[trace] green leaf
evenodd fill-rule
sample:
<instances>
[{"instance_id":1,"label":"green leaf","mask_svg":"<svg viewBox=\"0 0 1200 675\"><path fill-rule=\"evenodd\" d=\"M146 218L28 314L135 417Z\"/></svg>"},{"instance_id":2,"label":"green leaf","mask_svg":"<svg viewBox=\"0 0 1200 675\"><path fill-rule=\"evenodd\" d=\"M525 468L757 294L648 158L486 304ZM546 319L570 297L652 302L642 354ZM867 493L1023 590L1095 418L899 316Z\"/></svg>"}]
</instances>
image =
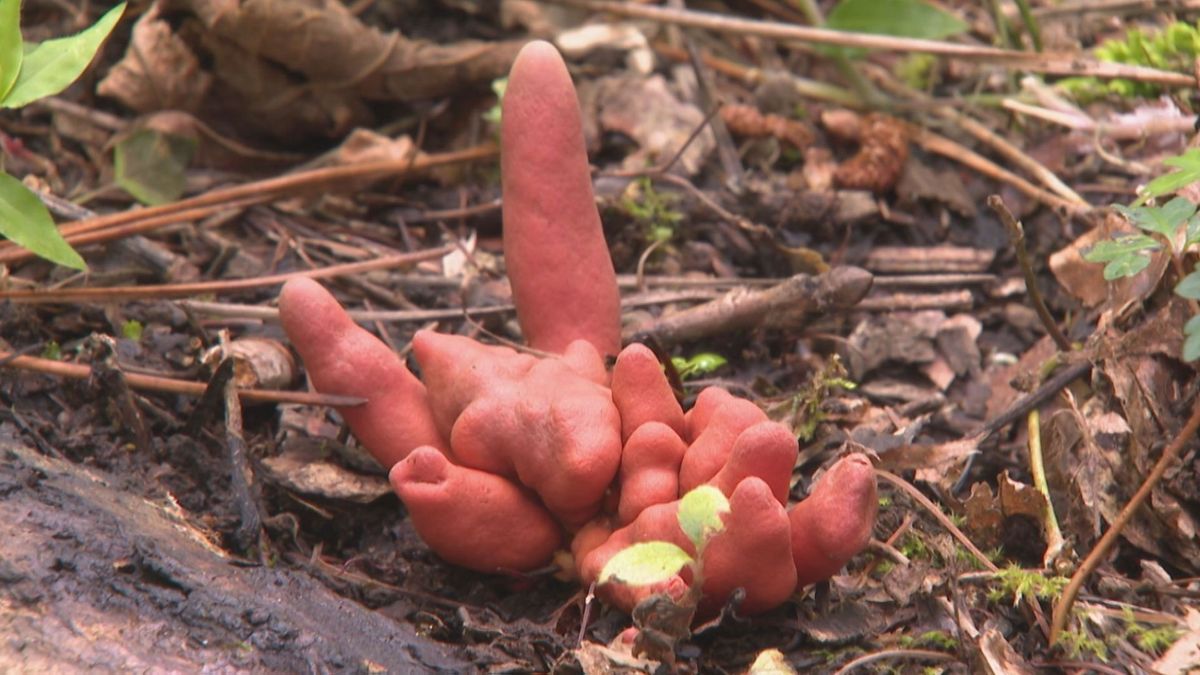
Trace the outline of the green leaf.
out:
<instances>
[{"instance_id":1,"label":"green leaf","mask_svg":"<svg viewBox=\"0 0 1200 675\"><path fill-rule=\"evenodd\" d=\"M1163 159L1163 164L1179 170L1156 178L1146 185L1143 197L1137 201L1143 202L1148 198L1156 197L1175 192L1184 187L1200 180L1200 148L1191 148L1182 155Z\"/></svg>"},{"instance_id":2,"label":"green leaf","mask_svg":"<svg viewBox=\"0 0 1200 675\"><path fill-rule=\"evenodd\" d=\"M1176 286L1174 290L1175 294L1188 299L1196 300L1200 300L1200 270L1196 270L1184 277Z\"/></svg>"},{"instance_id":3,"label":"green leaf","mask_svg":"<svg viewBox=\"0 0 1200 675\"><path fill-rule=\"evenodd\" d=\"M1186 249L1196 243L1200 243L1200 216L1189 219L1185 232L1185 240L1183 248Z\"/></svg>"},{"instance_id":4,"label":"green leaf","mask_svg":"<svg viewBox=\"0 0 1200 675\"><path fill-rule=\"evenodd\" d=\"M1196 214L1196 206L1183 197L1176 197L1164 205L1156 207L1137 206L1129 207L1114 204L1114 208L1128 218L1130 222L1140 229L1157 233L1169 241L1174 242L1175 234Z\"/></svg>"},{"instance_id":5,"label":"green leaf","mask_svg":"<svg viewBox=\"0 0 1200 675\"><path fill-rule=\"evenodd\" d=\"M183 193L186 183L186 169L197 146L195 139L164 133L151 129L141 129L117 142L114 152L114 181L143 204L152 205L167 203L175 200Z\"/></svg>"},{"instance_id":6,"label":"green leaf","mask_svg":"<svg viewBox=\"0 0 1200 675\"><path fill-rule=\"evenodd\" d=\"M600 584L615 580L629 585L638 586L654 584L667 580L677 573L685 566L693 562L692 558L682 549L674 544L662 541L652 541L634 544L624 549L609 559L602 570L599 579Z\"/></svg>"},{"instance_id":7,"label":"green leaf","mask_svg":"<svg viewBox=\"0 0 1200 675\"><path fill-rule=\"evenodd\" d=\"M1150 259L1148 253L1161 249L1161 244L1147 234L1122 235L1113 239L1099 242L1082 255L1085 260L1094 263L1106 263L1103 274L1104 278L1109 281L1118 278L1132 276L1142 271L1149 265Z\"/></svg>"},{"instance_id":8,"label":"green leaf","mask_svg":"<svg viewBox=\"0 0 1200 675\"><path fill-rule=\"evenodd\" d=\"M1161 244L1150 236L1141 234L1119 235L1113 239L1099 242L1082 255L1085 260L1091 262L1108 262L1131 254L1148 253L1161 249Z\"/></svg>"},{"instance_id":9,"label":"green leaf","mask_svg":"<svg viewBox=\"0 0 1200 675\"><path fill-rule=\"evenodd\" d=\"M17 179L0 171L0 234L17 244L46 259L64 266L82 270L86 268L86 264L76 251L62 238L46 208L38 198Z\"/></svg>"},{"instance_id":10,"label":"green leaf","mask_svg":"<svg viewBox=\"0 0 1200 675\"><path fill-rule=\"evenodd\" d=\"M77 79L90 63L101 45L122 15L126 5L122 3L111 9L94 24L75 35L46 41L35 45L25 55L17 79L6 97L0 103L0 107L18 108L38 99L57 94Z\"/></svg>"},{"instance_id":11,"label":"green leaf","mask_svg":"<svg viewBox=\"0 0 1200 675\"><path fill-rule=\"evenodd\" d=\"M721 515L729 512L730 506L726 497L719 489L708 485L702 485L688 492L680 501L677 517L681 528L699 551L710 537L724 529L724 524Z\"/></svg>"},{"instance_id":12,"label":"green leaf","mask_svg":"<svg viewBox=\"0 0 1200 675\"><path fill-rule=\"evenodd\" d=\"M1193 361L1200 357L1200 331L1189 333L1185 339L1182 352L1183 359L1188 362Z\"/></svg>"},{"instance_id":13,"label":"green leaf","mask_svg":"<svg viewBox=\"0 0 1200 675\"><path fill-rule=\"evenodd\" d=\"M1185 334L1190 335L1196 333L1200 333L1200 314L1197 314L1190 319L1185 324L1183 331Z\"/></svg>"},{"instance_id":14,"label":"green leaf","mask_svg":"<svg viewBox=\"0 0 1200 675\"><path fill-rule=\"evenodd\" d=\"M838 4L828 16L825 26L829 29L927 39L939 39L967 31L969 26L955 16L920 0L845 0Z\"/></svg>"},{"instance_id":15,"label":"green leaf","mask_svg":"<svg viewBox=\"0 0 1200 675\"><path fill-rule=\"evenodd\" d=\"M16 80L21 67L24 53L19 22L21 0L0 0L0 102L5 99Z\"/></svg>"},{"instance_id":16,"label":"green leaf","mask_svg":"<svg viewBox=\"0 0 1200 675\"><path fill-rule=\"evenodd\" d=\"M1150 257L1142 255L1135 255L1124 258L1114 260L1106 264L1102 276L1107 281L1112 281L1119 278L1132 277L1146 269L1150 262Z\"/></svg>"},{"instance_id":17,"label":"green leaf","mask_svg":"<svg viewBox=\"0 0 1200 675\"><path fill-rule=\"evenodd\" d=\"M133 341L140 341L144 332L144 327L142 323L133 319L122 322L121 329L122 336L126 339Z\"/></svg>"}]
</instances>

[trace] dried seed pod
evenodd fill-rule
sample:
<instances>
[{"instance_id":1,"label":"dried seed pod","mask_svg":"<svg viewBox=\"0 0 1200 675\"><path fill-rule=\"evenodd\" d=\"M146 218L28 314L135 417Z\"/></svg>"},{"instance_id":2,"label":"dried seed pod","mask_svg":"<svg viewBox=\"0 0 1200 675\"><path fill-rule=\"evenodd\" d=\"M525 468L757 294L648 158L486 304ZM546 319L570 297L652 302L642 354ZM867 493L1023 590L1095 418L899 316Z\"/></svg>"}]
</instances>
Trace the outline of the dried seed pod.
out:
<instances>
[{"instance_id":1,"label":"dried seed pod","mask_svg":"<svg viewBox=\"0 0 1200 675\"><path fill-rule=\"evenodd\" d=\"M801 151L811 145L814 139L814 132L803 122L772 114L764 114L752 106L741 104L728 104L721 107L721 117L732 134L739 136L758 137L769 136L790 144Z\"/></svg>"},{"instance_id":2,"label":"dried seed pod","mask_svg":"<svg viewBox=\"0 0 1200 675\"><path fill-rule=\"evenodd\" d=\"M883 193L892 189L898 181L907 159L909 150L909 134L905 123L898 119L882 114L875 113L862 118L858 137L860 148L858 153L837 168L834 177L838 186L842 188L868 190L875 193Z\"/></svg>"}]
</instances>

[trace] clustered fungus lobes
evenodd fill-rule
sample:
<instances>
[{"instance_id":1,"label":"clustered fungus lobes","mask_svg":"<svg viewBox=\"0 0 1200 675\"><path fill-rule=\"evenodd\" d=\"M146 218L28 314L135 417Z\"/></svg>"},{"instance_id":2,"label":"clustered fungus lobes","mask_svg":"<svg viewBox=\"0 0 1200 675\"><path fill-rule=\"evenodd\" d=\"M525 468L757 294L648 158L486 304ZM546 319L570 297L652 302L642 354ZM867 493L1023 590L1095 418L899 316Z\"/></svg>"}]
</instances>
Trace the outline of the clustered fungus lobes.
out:
<instances>
[{"instance_id":1,"label":"clustered fungus lobes","mask_svg":"<svg viewBox=\"0 0 1200 675\"><path fill-rule=\"evenodd\" d=\"M318 391L364 398L365 404L340 410L358 439L389 471L390 480L423 540L448 562L486 573L529 571L546 565L558 550L570 546L581 582L596 582L608 561L636 544L662 541L699 560L703 570L700 614L715 612L738 588L745 590L742 612L757 613L781 604L800 586L830 577L867 544L876 513L876 483L869 460L858 454L841 459L817 481L809 497L788 510L789 483L798 452L795 436L752 403L718 388L704 389L693 408L683 412L653 352L638 343L620 350L620 308L615 276L594 202L575 93L563 60L549 43L532 42L523 49L514 63L503 105L502 142L505 253L520 325L531 346L555 356L541 358L461 337L421 330L413 337L413 352L424 378L420 381L390 349L352 321L335 299L313 280L294 280L285 285L280 298L281 320ZM729 501L719 526L708 529L702 548L679 524L679 500L704 485L716 489ZM679 592L692 582L689 566L655 583L637 585L610 578L598 591L607 601L628 610L655 591ZM605 357L618 355L610 373Z\"/></svg>"}]
</instances>

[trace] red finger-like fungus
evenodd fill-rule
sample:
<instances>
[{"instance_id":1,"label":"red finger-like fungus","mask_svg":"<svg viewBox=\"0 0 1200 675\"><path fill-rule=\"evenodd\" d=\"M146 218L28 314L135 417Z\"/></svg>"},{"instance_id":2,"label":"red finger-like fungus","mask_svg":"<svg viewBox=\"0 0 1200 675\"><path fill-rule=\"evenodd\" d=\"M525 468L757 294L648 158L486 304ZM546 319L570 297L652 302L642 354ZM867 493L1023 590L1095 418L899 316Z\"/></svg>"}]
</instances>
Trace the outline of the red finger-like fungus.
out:
<instances>
[{"instance_id":1,"label":"red finger-like fungus","mask_svg":"<svg viewBox=\"0 0 1200 675\"><path fill-rule=\"evenodd\" d=\"M548 43L526 45L514 63L503 105L502 153L505 253L521 329L530 345L552 356L536 356L463 338L420 330L412 345L424 384L383 343L355 324L331 295L312 280L289 281L280 297L281 319L318 391L365 398L364 405L339 409L358 439L385 467L421 538L446 561L481 572L527 571L546 565L568 536L577 572L586 584L596 580L606 560L633 543L666 540L695 555L694 543L681 531L677 515L680 497L698 485L712 484L730 499L723 529L706 542L699 570L704 582L697 615L713 615L740 587L746 591L740 610L753 614L781 604L797 587L832 576L869 540L877 506L874 471L865 456L853 455L836 462L815 484L810 497L787 512L786 503L798 447L794 436L754 404L717 388L705 389L685 415L652 351L638 344L621 351L609 376L604 359L620 350L619 294L592 193L577 101L565 64ZM600 595L626 610L658 590L682 599L693 576L686 570L652 588L604 583Z\"/></svg>"},{"instance_id":2,"label":"red finger-like fungus","mask_svg":"<svg viewBox=\"0 0 1200 675\"><path fill-rule=\"evenodd\" d=\"M598 512L604 495L617 471L621 457L620 420L609 389L582 376L560 358L538 359L506 347L486 346L464 337L420 331L413 339L414 352L429 386L429 402L441 431L449 437L453 457L463 465L514 479L534 490L553 514L570 527L579 527Z\"/></svg>"},{"instance_id":3,"label":"red finger-like fungus","mask_svg":"<svg viewBox=\"0 0 1200 675\"><path fill-rule=\"evenodd\" d=\"M542 566L561 544L562 530L531 493L496 475L455 465L435 448L419 447L389 471L389 479L406 506L415 528L425 542L447 561L460 566L488 573L507 571L528 571ZM503 527L498 524L520 525L516 527Z\"/></svg>"},{"instance_id":4,"label":"red finger-like fungus","mask_svg":"<svg viewBox=\"0 0 1200 675\"><path fill-rule=\"evenodd\" d=\"M852 454L841 459L816 481L808 498L796 505L789 514L792 534L792 545L799 585L803 586L828 579L868 544L878 509L877 483L871 461L863 454Z\"/></svg>"},{"instance_id":5,"label":"red finger-like fungus","mask_svg":"<svg viewBox=\"0 0 1200 675\"><path fill-rule=\"evenodd\" d=\"M642 344L634 343L622 350L614 364L611 385L613 398L621 415L623 441L627 441L636 429L649 422L658 422L666 425L682 437L685 432L684 414L673 392L660 363L652 351Z\"/></svg>"},{"instance_id":6,"label":"red finger-like fungus","mask_svg":"<svg viewBox=\"0 0 1200 675\"><path fill-rule=\"evenodd\" d=\"M560 353L575 339L586 339L603 355L616 355L620 349L620 303L614 270L595 203L584 141L580 109L566 65L554 47L546 42L531 42L521 50L512 67L502 105L501 155L505 262L508 269L519 321L528 343L536 349Z\"/></svg>"},{"instance_id":7,"label":"red finger-like fungus","mask_svg":"<svg viewBox=\"0 0 1200 675\"><path fill-rule=\"evenodd\" d=\"M618 523L628 524L649 506L673 501L679 496L679 467L687 447L674 430L662 423L652 421L644 424L634 431L623 448L620 469L620 497L618 511Z\"/></svg>"},{"instance_id":8,"label":"red finger-like fungus","mask_svg":"<svg viewBox=\"0 0 1200 675\"><path fill-rule=\"evenodd\" d=\"M734 397L725 390L710 388L701 393L696 406L689 414L687 425L692 442L682 462L680 473L680 488L682 494L711 480L727 463L736 441L745 430L767 420L766 414L752 402Z\"/></svg>"},{"instance_id":9,"label":"red finger-like fungus","mask_svg":"<svg viewBox=\"0 0 1200 675\"><path fill-rule=\"evenodd\" d=\"M703 596L697 611L700 617L712 616L727 602L734 591L740 588L746 592L740 610L748 614L758 613L777 606L787 599L796 588L796 577L789 534L790 530L787 513L766 484L755 476L741 481L729 497L730 511L722 517L726 527L709 541L701 561L704 575ZM650 541L666 541L677 545L692 556L696 554L695 547L680 527L677 516L678 501L648 507L630 524L613 532L604 543L585 552L578 571L585 584L595 581L610 558L634 543ZM609 602L627 611L650 595L679 585L691 583L691 573L686 570L662 584L632 587L616 581L601 585L598 593Z\"/></svg>"},{"instance_id":10,"label":"red finger-like fungus","mask_svg":"<svg viewBox=\"0 0 1200 675\"><path fill-rule=\"evenodd\" d=\"M354 396L367 400L360 406L338 408L358 439L387 470L402 459L414 448L424 445L447 449L445 438L439 433L428 405L426 388L387 345L353 322L333 296L314 280L302 278L290 281L284 286L279 301L281 322L292 343L296 348L316 389L324 393Z\"/></svg>"}]
</instances>

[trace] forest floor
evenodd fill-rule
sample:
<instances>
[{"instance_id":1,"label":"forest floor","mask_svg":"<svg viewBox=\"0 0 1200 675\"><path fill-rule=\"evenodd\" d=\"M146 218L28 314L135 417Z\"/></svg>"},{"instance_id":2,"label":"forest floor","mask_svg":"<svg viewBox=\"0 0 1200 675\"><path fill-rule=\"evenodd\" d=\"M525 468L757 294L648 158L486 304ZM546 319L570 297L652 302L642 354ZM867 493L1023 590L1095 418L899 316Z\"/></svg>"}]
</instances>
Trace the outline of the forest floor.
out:
<instances>
[{"instance_id":1,"label":"forest floor","mask_svg":"<svg viewBox=\"0 0 1200 675\"><path fill-rule=\"evenodd\" d=\"M846 266L868 270L874 283L862 301L815 315L769 304L735 327L710 321L686 335L653 334L684 376L685 407L703 386L719 385L752 400L801 438L794 495L846 448L870 452L880 472L880 512L872 544L838 575L761 617L727 617L680 642L676 667L686 672L743 673L769 648L798 672L1186 672L1200 667L1200 415L1200 378L1185 356L1200 352L1194 247L1200 231L1194 71L1200 41L1193 4L1032 2L1031 22L1002 2L1000 23L978 3L939 3L963 28L924 54L882 35L869 53L831 52L783 32L806 24L796 2L714 2L715 21L649 5L465 1L320 3L179 1L131 6L85 76L61 94L0 114L2 167L41 195L89 265L84 275L0 242L0 537L0 663L14 670L110 668L345 671L648 672L665 667L604 648L630 623L626 614L585 602L585 591L552 575L488 576L447 565L422 544L380 467L358 447L325 397L267 395L230 415L223 383L306 393L303 365L291 353L273 307L284 275L325 268L323 282L350 309L379 311L362 323L403 355L418 328L520 341L504 276L493 81L504 76L520 44L535 37L557 41L578 88L598 202L630 325L650 326L680 309L807 275L827 280ZM112 3L24 3L25 40L67 35L88 26ZM1118 73L1094 54L1106 39L1130 42L1154 67ZM1132 274L1118 279L1083 256L1110 239L1125 245L1108 258ZM1169 30L1181 47L1125 37L1136 26L1152 37ZM245 349L245 368L225 368L222 348ZM333 626L306 619L336 612L355 617ZM156 641L128 637L153 623ZM119 612L124 628L100 631ZM1135 204L1148 183L1157 199Z\"/></svg>"}]
</instances>

